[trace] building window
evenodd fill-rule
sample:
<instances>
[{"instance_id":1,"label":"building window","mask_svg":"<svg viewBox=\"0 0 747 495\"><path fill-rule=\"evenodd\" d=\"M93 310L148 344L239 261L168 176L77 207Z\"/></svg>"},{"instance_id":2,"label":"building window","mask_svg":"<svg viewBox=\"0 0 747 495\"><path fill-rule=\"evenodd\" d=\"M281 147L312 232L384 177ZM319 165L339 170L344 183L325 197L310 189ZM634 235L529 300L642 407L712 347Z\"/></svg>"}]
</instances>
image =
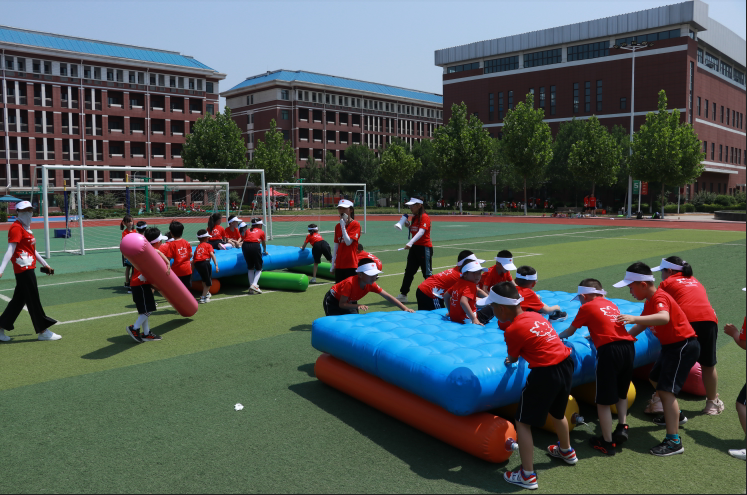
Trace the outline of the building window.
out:
<instances>
[{"instance_id":1,"label":"building window","mask_svg":"<svg viewBox=\"0 0 747 495\"><path fill-rule=\"evenodd\" d=\"M599 42L573 46L567 48L567 60L570 61L582 60L608 56L609 54L609 42L605 41L603 42Z\"/></svg>"},{"instance_id":2,"label":"building window","mask_svg":"<svg viewBox=\"0 0 747 495\"><path fill-rule=\"evenodd\" d=\"M281 90L280 95L280 99L283 100L289 100L290 98L289 94L289 90Z\"/></svg>"},{"instance_id":3,"label":"building window","mask_svg":"<svg viewBox=\"0 0 747 495\"><path fill-rule=\"evenodd\" d=\"M281 119L284 120L289 120L289 111L287 110L282 110L281 113Z\"/></svg>"},{"instance_id":4,"label":"building window","mask_svg":"<svg viewBox=\"0 0 747 495\"><path fill-rule=\"evenodd\" d=\"M499 92L498 95L498 120L503 120L504 114L504 103L503 96L504 98L503 92Z\"/></svg>"},{"instance_id":5,"label":"building window","mask_svg":"<svg viewBox=\"0 0 747 495\"><path fill-rule=\"evenodd\" d=\"M627 99L626 97L622 97L621 99L620 97L620 108L621 110L625 110L627 107Z\"/></svg>"},{"instance_id":6,"label":"building window","mask_svg":"<svg viewBox=\"0 0 747 495\"><path fill-rule=\"evenodd\" d=\"M512 110L513 108L513 91L508 91L508 110Z\"/></svg>"},{"instance_id":7,"label":"building window","mask_svg":"<svg viewBox=\"0 0 747 495\"><path fill-rule=\"evenodd\" d=\"M697 97L697 116L700 117L701 115L701 97Z\"/></svg>"},{"instance_id":8,"label":"building window","mask_svg":"<svg viewBox=\"0 0 747 495\"><path fill-rule=\"evenodd\" d=\"M94 67L94 79L99 80L101 80L101 68L97 67Z\"/></svg>"},{"instance_id":9,"label":"building window","mask_svg":"<svg viewBox=\"0 0 747 495\"><path fill-rule=\"evenodd\" d=\"M720 66L720 70L721 74L730 79L732 79L732 66L726 63L722 60Z\"/></svg>"},{"instance_id":10,"label":"building window","mask_svg":"<svg viewBox=\"0 0 747 495\"><path fill-rule=\"evenodd\" d=\"M708 145L707 141L703 141L703 154L707 156L708 149Z\"/></svg>"},{"instance_id":11,"label":"building window","mask_svg":"<svg viewBox=\"0 0 747 495\"><path fill-rule=\"evenodd\" d=\"M726 124L728 127L730 120L730 110L727 106L726 111Z\"/></svg>"},{"instance_id":12,"label":"building window","mask_svg":"<svg viewBox=\"0 0 747 495\"><path fill-rule=\"evenodd\" d=\"M214 115L214 105L212 104L207 104L206 106L206 110L207 114L212 115Z\"/></svg>"},{"instance_id":13,"label":"building window","mask_svg":"<svg viewBox=\"0 0 747 495\"><path fill-rule=\"evenodd\" d=\"M712 117L713 121L716 121L716 110L717 106L715 102L712 105Z\"/></svg>"},{"instance_id":14,"label":"building window","mask_svg":"<svg viewBox=\"0 0 747 495\"><path fill-rule=\"evenodd\" d=\"M708 118L709 116L709 100L707 99L705 99L705 118Z\"/></svg>"},{"instance_id":15,"label":"building window","mask_svg":"<svg viewBox=\"0 0 747 495\"><path fill-rule=\"evenodd\" d=\"M723 145L719 145L719 161L723 161Z\"/></svg>"},{"instance_id":16,"label":"building window","mask_svg":"<svg viewBox=\"0 0 747 495\"><path fill-rule=\"evenodd\" d=\"M561 63L562 59L562 53L560 48L554 49L531 53L523 55L524 67L533 67Z\"/></svg>"},{"instance_id":17,"label":"building window","mask_svg":"<svg viewBox=\"0 0 747 495\"><path fill-rule=\"evenodd\" d=\"M112 69L107 69L106 73L107 81L114 81L114 70Z\"/></svg>"},{"instance_id":18,"label":"building window","mask_svg":"<svg viewBox=\"0 0 747 495\"><path fill-rule=\"evenodd\" d=\"M474 62L476 63L471 63L453 66L447 68L447 72L449 74L463 71L470 70L479 69L479 62Z\"/></svg>"},{"instance_id":19,"label":"building window","mask_svg":"<svg viewBox=\"0 0 747 495\"><path fill-rule=\"evenodd\" d=\"M45 60L44 65L44 74L51 75L52 73L52 66L51 62L46 62Z\"/></svg>"},{"instance_id":20,"label":"building window","mask_svg":"<svg viewBox=\"0 0 747 495\"><path fill-rule=\"evenodd\" d=\"M745 76L744 72L739 71L738 69L734 68L732 77L735 81L744 86L745 84Z\"/></svg>"},{"instance_id":21,"label":"building window","mask_svg":"<svg viewBox=\"0 0 747 495\"><path fill-rule=\"evenodd\" d=\"M493 93L489 93L489 104L488 121L492 121L494 117L494 95Z\"/></svg>"},{"instance_id":22,"label":"building window","mask_svg":"<svg viewBox=\"0 0 747 495\"><path fill-rule=\"evenodd\" d=\"M706 51L705 60L705 65L709 68L713 70L718 71L719 69L719 59L711 54L707 52Z\"/></svg>"},{"instance_id":23,"label":"building window","mask_svg":"<svg viewBox=\"0 0 747 495\"><path fill-rule=\"evenodd\" d=\"M550 101L551 115L555 115L556 113L556 86L551 86L550 95Z\"/></svg>"},{"instance_id":24,"label":"building window","mask_svg":"<svg viewBox=\"0 0 747 495\"><path fill-rule=\"evenodd\" d=\"M60 71L59 71L61 76L67 76L67 64L61 63L60 66ZM12 60L11 62L11 68L12 66Z\"/></svg>"},{"instance_id":25,"label":"building window","mask_svg":"<svg viewBox=\"0 0 747 495\"><path fill-rule=\"evenodd\" d=\"M484 73L486 74L518 69L518 56L512 56L503 58L485 61L484 66Z\"/></svg>"},{"instance_id":26,"label":"building window","mask_svg":"<svg viewBox=\"0 0 747 495\"><path fill-rule=\"evenodd\" d=\"M169 76L169 84L170 88L176 88L176 77L174 76Z\"/></svg>"},{"instance_id":27,"label":"building window","mask_svg":"<svg viewBox=\"0 0 747 495\"><path fill-rule=\"evenodd\" d=\"M710 155L711 160L714 160L715 158L715 143L711 143L711 157Z\"/></svg>"},{"instance_id":28,"label":"building window","mask_svg":"<svg viewBox=\"0 0 747 495\"><path fill-rule=\"evenodd\" d=\"M633 41L642 42L663 40L680 37L681 34L680 29L673 29L659 32L640 35L618 39L616 39L615 44L619 45L623 43L629 44Z\"/></svg>"},{"instance_id":29,"label":"building window","mask_svg":"<svg viewBox=\"0 0 747 495\"><path fill-rule=\"evenodd\" d=\"M579 83L573 83L573 112L574 114L579 112Z\"/></svg>"},{"instance_id":30,"label":"building window","mask_svg":"<svg viewBox=\"0 0 747 495\"><path fill-rule=\"evenodd\" d=\"M590 106L591 108L591 85L590 81L586 81L585 84L585 112L589 112L591 111Z\"/></svg>"},{"instance_id":31,"label":"building window","mask_svg":"<svg viewBox=\"0 0 747 495\"><path fill-rule=\"evenodd\" d=\"M724 108L723 104L720 108L720 122L723 123L724 123Z\"/></svg>"},{"instance_id":32,"label":"building window","mask_svg":"<svg viewBox=\"0 0 747 495\"><path fill-rule=\"evenodd\" d=\"M206 92L209 93L214 93L214 83L212 82L206 82Z\"/></svg>"},{"instance_id":33,"label":"building window","mask_svg":"<svg viewBox=\"0 0 747 495\"><path fill-rule=\"evenodd\" d=\"M539 108L545 108L545 87L540 87L539 92Z\"/></svg>"},{"instance_id":34,"label":"building window","mask_svg":"<svg viewBox=\"0 0 747 495\"><path fill-rule=\"evenodd\" d=\"M701 64L705 63L704 62L704 52L702 48L698 48L697 51L697 62Z\"/></svg>"},{"instance_id":35,"label":"building window","mask_svg":"<svg viewBox=\"0 0 747 495\"><path fill-rule=\"evenodd\" d=\"M601 113L602 109L602 101L603 89L602 80L597 80L596 95L596 111Z\"/></svg>"},{"instance_id":36,"label":"building window","mask_svg":"<svg viewBox=\"0 0 747 495\"><path fill-rule=\"evenodd\" d=\"M694 63L690 61L690 71L689 94L688 117L688 123L692 124L693 118L693 100L694 78Z\"/></svg>"}]
</instances>

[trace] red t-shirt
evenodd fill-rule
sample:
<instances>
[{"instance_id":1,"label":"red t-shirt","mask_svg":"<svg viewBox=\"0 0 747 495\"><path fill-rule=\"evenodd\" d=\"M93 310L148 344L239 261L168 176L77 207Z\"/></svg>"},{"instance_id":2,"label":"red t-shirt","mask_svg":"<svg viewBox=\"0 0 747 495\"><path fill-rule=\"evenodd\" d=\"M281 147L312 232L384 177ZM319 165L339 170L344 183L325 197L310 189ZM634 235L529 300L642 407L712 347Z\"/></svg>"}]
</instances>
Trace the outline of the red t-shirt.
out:
<instances>
[{"instance_id":1,"label":"red t-shirt","mask_svg":"<svg viewBox=\"0 0 747 495\"><path fill-rule=\"evenodd\" d=\"M719 322L715 312L710 303L705 289L699 281L694 277L686 278L680 272L676 272L660 283L659 288L671 295L684 312L689 322L708 321Z\"/></svg>"},{"instance_id":2,"label":"red t-shirt","mask_svg":"<svg viewBox=\"0 0 747 495\"><path fill-rule=\"evenodd\" d=\"M378 270L382 270L383 268L382 262L375 256L365 251L360 251L358 254L358 261L359 261L366 258L370 259L375 263Z\"/></svg>"},{"instance_id":3,"label":"red t-shirt","mask_svg":"<svg viewBox=\"0 0 747 495\"><path fill-rule=\"evenodd\" d=\"M330 289L335 298L339 301L343 295L348 297L348 302L354 303L358 301L370 292L379 294L382 292L382 288L376 283L365 285L363 289L360 288L359 277L354 275L336 284Z\"/></svg>"},{"instance_id":4,"label":"red t-shirt","mask_svg":"<svg viewBox=\"0 0 747 495\"><path fill-rule=\"evenodd\" d=\"M419 216L414 216L411 222L410 229L411 237L415 236L421 228L425 230L423 236L414 243L414 245L421 246L432 247L432 243L430 238L431 222L429 216L425 213L423 213Z\"/></svg>"},{"instance_id":5,"label":"red t-shirt","mask_svg":"<svg viewBox=\"0 0 747 495\"><path fill-rule=\"evenodd\" d=\"M143 281L139 278L141 274L141 273L138 269L133 266L133 270L130 282L130 286L138 286L143 285L148 283L147 281Z\"/></svg>"},{"instance_id":6,"label":"red t-shirt","mask_svg":"<svg viewBox=\"0 0 747 495\"><path fill-rule=\"evenodd\" d=\"M125 229L122 233L122 238L123 238L127 235L131 233L135 233L136 232L133 228L133 230L129 230Z\"/></svg>"},{"instance_id":7,"label":"red t-shirt","mask_svg":"<svg viewBox=\"0 0 747 495\"><path fill-rule=\"evenodd\" d=\"M587 195L583 200L584 207L589 207L589 198Z\"/></svg>"},{"instance_id":8,"label":"red t-shirt","mask_svg":"<svg viewBox=\"0 0 747 495\"><path fill-rule=\"evenodd\" d=\"M520 296L525 299L520 304L521 308L526 311L527 310L538 311L542 310L545 306L540 297L530 288L517 287Z\"/></svg>"},{"instance_id":9,"label":"red t-shirt","mask_svg":"<svg viewBox=\"0 0 747 495\"><path fill-rule=\"evenodd\" d=\"M424 280L418 287L420 291L432 299L443 298L443 293L450 288L460 280L461 276L459 267L455 267L433 275Z\"/></svg>"},{"instance_id":10,"label":"red t-shirt","mask_svg":"<svg viewBox=\"0 0 747 495\"><path fill-rule=\"evenodd\" d=\"M476 312L476 307L477 285L464 279L460 278L453 286L448 289L451 295L449 302L449 316L452 322L463 323L467 316L461 305L461 297L464 296L468 298L469 302L469 306L473 313Z\"/></svg>"},{"instance_id":11,"label":"red t-shirt","mask_svg":"<svg viewBox=\"0 0 747 495\"><path fill-rule=\"evenodd\" d=\"M499 283L507 281L514 281L509 271L506 271L502 273L498 273L495 266L494 266L489 269L490 270L482 275L480 283L481 286L487 286L489 290L493 286Z\"/></svg>"},{"instance_id":12,"label":"red t-shirt","mask_svg":"<svg viewBox=\"0 0 747 495\"><path fill-rule=\"evenodd\" d=\"M36 268L35 243L35 239L32 232L26 230L19 221L15 221L11 226L8 232L8 243L16 243L16 247L11 259L13 267L14 273L21 273L27 270L33 270Z\"/></svg>"},{"instance_id":13,"label":"red t-shirt","mask_svg":"<svg viewBox=\"0 0 747 495\"><path fill-rule=\"evenodd\" d=\"M689 322L684 312L671 295L661 289L657 289L653 296L645 302L642 316L657 314L661 311L667 311L670 317L670 321L666 325L649 327L659 340L662 345L674 343L696 336L696 334Z\"/></svg>"},{"instance_id":14,"label":"red t-shirt","mask_svg":"<svg viewBox=\"0 0 747 495\"><path fill-rule=\"evenodd\" d=\"M226 239L240 240L241 239L241 235L239 229L234 229L230 227L229 227L223 231Z\"/></svg>"},{"instance_id":15,"label":"red t-shirt","mask_svg":"<svg viewBox=\"0 0 747 495\"><path fill-rule=\"evenodd\" d=\"M593 196L589 198L590 207L595 208L596 206L597 199Z\"/></svg>"},{"instance_id":16,"label":"red t-shirt","mask_svg":"<svg viewBox=\"0 0 747 495\"><path fill-rule=\"evenodd\" d=\"M553 327L540 314L532 312L524 312L516 317L504 333L508 356L523 357L528 363L530 368L547 367L558 364L567 358L570 354L571 350L562 343Z\"/></svg>"},{"instance_id":17,"label":"red t-shirt","mask_svg":"<svg viewBox=\"0 0 747 495\"><path fill-rule=\"evenodd\" d=\"M741 331L739 335L739 339L742 340L746 340L746 334L745 334L747 326L747 317L745 317Z\"/></svg>"},{"instance_id":18,"label":"red t-shirt","mask_svg":"<svg viewBox=\"0 0 747 495\"><path fill-rule=\"evenodd\" d=\"M323 238L318 232L314 232L316 233L306 235L306 238L304 242L309 244L313 246L318 242L323 240Z\"/></svg>"},{"instance_id":19,"label":"red t-shirt","mask_svg":"<svg viewBox=\"0 0 747 495\"><path fill-rule=\"evenodd\" d=\"M266 241L266 235L264 230L255 227L253 230L247 229L244 234L243 241L253 243L259 243L262 241Z\"/></svg>"},{"instance_id":20,"label":"red t-shirt","mask_svg":"<svg viewBox=\"0 0 747 495\"><path fill-rule=\"evenodd\" d=\"M580 328L586 326L589 330L594 345L598 348L606 344L617 341L633 341L637 340L627 332L623 323L617 322L617 318L620 314L618 307L612 302L602 297L597 297L592 301L581 305L577 315L571 325L576 328Z\"/></svg>"},{"instance_id":21,"label":"red t-shirt","mask_svg":"<svg viewBox=\"0 0 747 495\"><path fill-rule=\"evenodd\" d=\"M335 268L345 269L356 268L358 263L357 250L361 232L361 226L356 220L352 220L346 227L346 231L349 237L352 241L350 245L346 245L343 239L341 227L339 223L335 226L334 238L334 242L338 244L338 247L335 260Z\"/></svg>"},{"instance_id":22,"label":"red t-shirt","mask_svg":"<svg viewBox=\"0 0 747 495\"><path fill-rule=\"evenodd\" d=\"M209 243L205 242L201 242L195 249L193 258L194 262L198 262L207 260L211 259L211 255L214 253L214 249Z\"/></svg>"},{"instance_id":23,"label":"red t-shirt","mask_svg":"<svg viewBox=\"0 0 747 495\"><path fill-rule=\"evenodd\" d=\"M162 244L160 248L167 258L174 260L172 267L173 272L178 276L184 276L192 274L192 269L190 261L192 256L192 247L185 239L178 239L173 241Z\"/></svg>"},{"instance_id":24,"label":"red t-shirt","mask_svg":"<svg viewBox=\"0 0 747 495\"><path fill-rule=\"evenodd\" d=\"M222 226L218 225L216 225L210 233L211 233L210 241L211 240L212 241L221 240L225 238L225 230Z\"/></svg>"}]
</instances>

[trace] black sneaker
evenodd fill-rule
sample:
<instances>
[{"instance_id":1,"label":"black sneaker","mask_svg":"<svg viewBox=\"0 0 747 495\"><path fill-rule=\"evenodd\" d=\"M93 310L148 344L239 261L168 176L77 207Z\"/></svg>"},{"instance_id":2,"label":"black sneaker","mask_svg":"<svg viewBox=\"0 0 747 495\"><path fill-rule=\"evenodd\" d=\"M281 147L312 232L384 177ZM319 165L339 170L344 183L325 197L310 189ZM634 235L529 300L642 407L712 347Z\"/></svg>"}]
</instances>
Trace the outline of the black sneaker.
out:
<instances>
[{"instance_id":1,"label":"black sneaker","mask_svg":"<svg viewBox=\"0 0 747 495\"><path fill-rule=\"evenodd\" d=\"M676 443L671 440L665 438L665 440L660 444L650 449L650 454L657 456L665 457L684 453L684 449L681 439L679 443Z\"/></svg>"},{"instance_id":2,"label":"black sneaker","mask_svg":"<svg viewBox=\"0 0 747 495\"><path fill-rule=\"evenodd\" d=\"M558 310L554 310L549 316L549 319L554 321L556 320L563 321L567 318L567 313L563 311Z\"/></svg>"},{"instance_id":3,"label":"black sneaker","mask_svg":"<svg viewBox=\"0 0 747 495\"><path fill-rule=\"evenodd\" d=\"M626 424L618 424L612 434L612 440L617 444L623 443L628 440L628 432L629 426Z\"/></svg>"},{"instance_id":4,"label":"black sneaker","mask_svg":"<svg viewBox=\"0 0 747 495\"><path fill-rule=\"evenodd\" d=\"M135 327L131 325L127 327L127 332L136 342L141 343L143 342L141 335L139 330L133 328Z\"/></svg>"},{"instance_id":5,"label":"black sneaker","mask_svg":"<svg viewBox=\"0 0 747 495\"><path fill-rule=\"evenodd\" d=\"M141 336L142 342L145 342L158 341L162 340L162 337L152 333L149 333L149 334Z\"/></svg>"},{"instance_id":6,"label":"black sneaker","mask_svg":"<svg viewBox=\"0 0 747 495\"><path fill-rule=\"evenodd\" d=\"M658 416L653 419L653 423L659 426L666 426L666 423L665 418L662 414L662 416ZM680 412L679 419L679 425L681 426L686 424L688 420L686 416L685 416L683 412Z\"/></svg>"},{"instance_id":7,"label":"black sneaker","mask_svg":"<svg viewBox=\"0 0 747 495\"><path fill-rule=\"evenodd\" d=\"M616 445L614 442L608 442L604 441L603 437L591 437L589 441L590 445L596 450L607 456L614 456L616 453L615 449Z\"/></svg>"}]
</instances>

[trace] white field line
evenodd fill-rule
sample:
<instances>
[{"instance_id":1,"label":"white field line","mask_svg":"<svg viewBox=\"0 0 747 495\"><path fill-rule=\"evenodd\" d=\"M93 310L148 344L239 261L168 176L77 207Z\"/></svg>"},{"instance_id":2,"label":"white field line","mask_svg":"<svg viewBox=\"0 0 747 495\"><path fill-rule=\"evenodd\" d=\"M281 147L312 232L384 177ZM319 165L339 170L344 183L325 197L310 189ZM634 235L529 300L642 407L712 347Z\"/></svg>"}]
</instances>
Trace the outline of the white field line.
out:
<instances>
[{"instance_id":1,"label":"white field line","mask_svg":"<svg viewBox=\"0 0 747 495\"><path fill-rule=\"evenodd\" d=\"M0 300L5 300L3 301L10 302L11 300L12 299L8 297L1 294L0 295ZM28 311L27 307L24 304L23 310Z\"/></svg>"},{"instance_id":2,"label":"white field line","mask_svg":"<svg viewBox=\"0 0 747 495\"><path fill-rule=\"evenodd\" d=\"M717 245L740 246L745 246L745 244L725 243L710 242L700 241L690 241L668 240L664 240L642 239L619 237L615 237L614 239L624 240L631 241L655 242L664 243L692 244ZM591 239L612 239L614 238L604 237L584 236L576 235L572 235L572 237L584 238Z\"/></svg>"},{"instance_id":3,"label":"white field line","mask_svg":"<svg viewBox=\"0 0 747 495\"><path fill-rule=\"evenodd\" d=\"M110 280L117 279L121 279L122 277L123 276L111 277L106 278L85 280L64 282L51 284L39 285L38 288L47 287L51 287L63 285L82 283L89 282L94 282ZM11 291L15 290L13 287L8 289L0 289L0 292ZM4 298L0 294L0 299Z\"/></svg>"}]
</instances>

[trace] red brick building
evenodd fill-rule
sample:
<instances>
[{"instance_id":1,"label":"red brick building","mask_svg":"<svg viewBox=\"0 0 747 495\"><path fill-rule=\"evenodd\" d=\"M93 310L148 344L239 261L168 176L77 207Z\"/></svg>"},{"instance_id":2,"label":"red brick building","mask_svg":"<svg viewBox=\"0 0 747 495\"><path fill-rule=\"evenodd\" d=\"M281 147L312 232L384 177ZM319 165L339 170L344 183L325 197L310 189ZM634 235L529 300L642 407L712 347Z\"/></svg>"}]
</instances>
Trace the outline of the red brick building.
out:
<instances>
[{"instance_id":1,"label":"red brick building","mask_svg":"<svg viewBox=\"0 0 747 495\"><path fill-rule=\"evenodd\" d=\"M499 137L505 112L533 92L536 108L544 108L546 120L555 134L561 122L595 115L608 127L618 124L630 130L632 52L612 46L635 42L653 42L653 46L638 50L635 55L634 129L638 129L648 113L657 109L658 91L666 90L669 108L678 108L684 121L692 123L707 153L704 163L706 170L696 182L685 189L688 197L702 189L726 194L745 189L745 162L747 158L745 139L744 114L747 103L745 87L745 40L708 16L708 5L698 0L674 5L444 49L435 51L435 63L443 68L443 94L447 120L452 103L465 102L470 112L478 115L492 135Z\"/></svg>"},{"instance_id":2,"label":"red brick building","mask_svg":"<svg viewBox=\"0 0 747 495\"><path fill-rule=\"evenodd\" d=\"M153 181L185 181L184 173L171 170L182 166L180 152L193 123L205 114L218 110L219 83L225 76L191 57L174 52L83 39L0 26L0 63L2 67L0 137L0 184L15 195L29 194L41 184L41 164L120 166L131 166L137 178L149 177ZM50 187L72 186L79 181L91 183L125 181L125 172L110 172L103 169L95 172L55 171ZM163 172L136 172L140 166L163 167Z\"/></svg>"},{"instance_id":3,"label":"red brick building","mask_svg":"<svg viewBox=\"0 0 747 495\"><path fill-rule=\"evenodd\" d=\"M324 160L328 151L343 161L345 148L353 144L364 144L373 149L383 148L396 136L410 143L432 137L436 128L442 125L443 116L441 95L374 83L302 71L279 70L251 77L222 94L232 112L232 117L244 134L250 160L256 143L269 128L271 120L275 120L278 128L293 144L300 169L310 160Z\"/></svg>"}]
</instances>

